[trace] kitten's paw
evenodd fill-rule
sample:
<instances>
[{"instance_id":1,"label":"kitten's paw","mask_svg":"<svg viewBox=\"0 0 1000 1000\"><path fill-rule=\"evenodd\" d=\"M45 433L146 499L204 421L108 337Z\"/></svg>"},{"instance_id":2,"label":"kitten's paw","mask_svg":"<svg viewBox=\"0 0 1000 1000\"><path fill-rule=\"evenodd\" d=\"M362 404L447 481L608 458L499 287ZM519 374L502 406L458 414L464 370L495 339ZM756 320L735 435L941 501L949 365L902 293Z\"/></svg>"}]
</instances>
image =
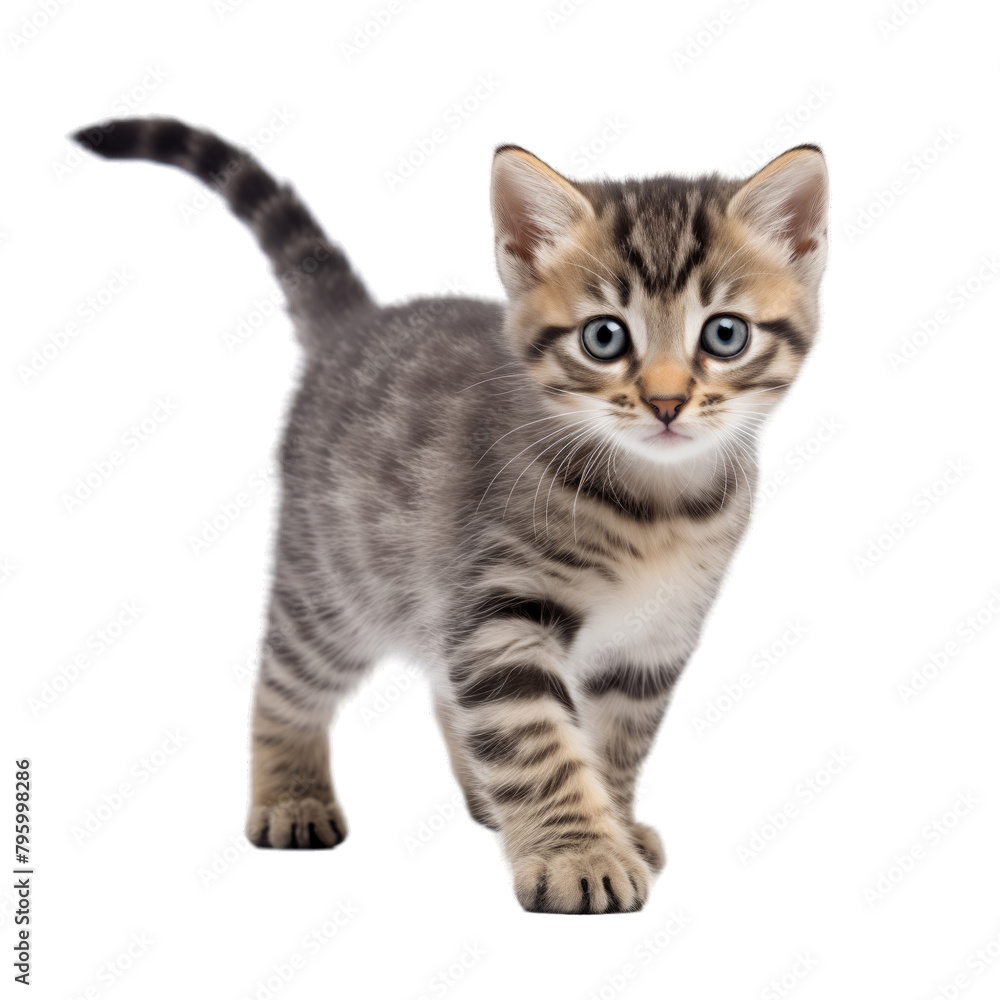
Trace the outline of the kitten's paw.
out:
<instances>
[{"instance_id":1,"label":"kitten's paw","mask_svg":"<svg viewBox=\"0 0 1000 1000\"><path fill-rule=\"evenodd\" d=\"M655 872L661 871L666 863L666 856L661 839L656 830L647 825L639 823L632 823L631 828L633 841L646 861Z\"/></svg>"},{"instance_id":2,"label":"kitten's paw","mask_svg":"<svg viewBox=\"0 0 1000 1000\"><path fill-rule=\"evenodd\" d=\"M347 834L347 827L339 807L334 801L323 802L314 798L282 800L271 804L252 806L246 824L246 835L249 841L259 847L302 849L333 848L342 842Z\"/></svg>"},{"instance_id":3,"label":"kitten's paw","mask_svg":"<svg viewBox=\"0 0 1000 1000\"><path fill-rule=\"evenodd\" d=\"M647 897L652 877L651 868L637 848L608 839L594 843L576 846L565 850L528 855L513 861L515 894L523 908L531 912L585 913L607 913L635 911L641 909Z\"/></svg>"}]
</instances>

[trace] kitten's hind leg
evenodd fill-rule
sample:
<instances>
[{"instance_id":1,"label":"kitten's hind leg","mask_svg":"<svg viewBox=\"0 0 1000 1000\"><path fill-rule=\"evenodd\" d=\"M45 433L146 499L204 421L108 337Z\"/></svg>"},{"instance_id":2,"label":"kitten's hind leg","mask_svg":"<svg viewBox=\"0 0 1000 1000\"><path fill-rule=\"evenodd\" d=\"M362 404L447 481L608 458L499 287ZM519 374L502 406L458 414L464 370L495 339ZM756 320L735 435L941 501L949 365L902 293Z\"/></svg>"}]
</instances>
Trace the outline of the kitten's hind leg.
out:
<instances>
[{"instance_id":1,"label":"kitten's hind leg","mask_svg":"<svg viewBox=\"0 0 1000 1000\"><path fill-rule=\"evenodd\" d=\"M251 802L246 824L247 839L259 847L290 848L333 848L346 838L347 824L335 798L330 769L328 731L337 705L360 677L363 670L337 651L331 611L319 612L284 598L277 588L270 611L270 628L264 645L256 684L252 730Z\"/></svg>"},{"instance_id":2,"label":"kitten's hind leg","mask_svg":"<svg viewBox=\"0 0 1000 1000\"><path fill-rule=\"evenodd\" d=\"M258 700L254 710L252 760L252 801L246 825L246 836L258 847L295 848L333 848L346 838L347 826L335 798L330 775L327 728L309 730L292 728L277 720Z\"/></svg>"}]
</instances>

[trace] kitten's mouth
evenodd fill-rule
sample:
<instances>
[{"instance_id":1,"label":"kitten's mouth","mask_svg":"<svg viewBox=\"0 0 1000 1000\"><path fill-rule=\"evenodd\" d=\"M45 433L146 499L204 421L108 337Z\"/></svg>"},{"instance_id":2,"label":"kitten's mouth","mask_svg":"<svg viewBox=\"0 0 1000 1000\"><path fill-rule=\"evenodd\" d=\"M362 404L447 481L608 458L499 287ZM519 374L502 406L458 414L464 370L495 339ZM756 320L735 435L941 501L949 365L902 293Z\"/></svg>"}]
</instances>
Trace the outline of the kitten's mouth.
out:
<instances>
[{"instance_id":1,"label":"kitten's mouth","mask_svg":"<svg viewBox=\"0 0 1000 1000\"><path fill-rule=\"evenodd\" d=\"M686 442L690 442L692 438L668 427L663 427L652 434L650 440L661 444L670 445L676 445Z\"/></svg>"}]
</instances>

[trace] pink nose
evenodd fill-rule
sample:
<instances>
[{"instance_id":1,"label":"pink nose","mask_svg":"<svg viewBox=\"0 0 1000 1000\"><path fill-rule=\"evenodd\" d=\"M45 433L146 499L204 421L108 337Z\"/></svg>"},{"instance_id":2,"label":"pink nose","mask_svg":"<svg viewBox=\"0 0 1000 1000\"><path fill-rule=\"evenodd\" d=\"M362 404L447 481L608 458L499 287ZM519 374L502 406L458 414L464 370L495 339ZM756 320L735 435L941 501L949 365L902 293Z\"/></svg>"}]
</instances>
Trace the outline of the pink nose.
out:
<instances>
[{"instance_id":1,"label":"pink nose","mask_svg":"<svg viewBox=\"0 0 1000 1000\"><path fill-rule=\"evenodd\" d=\"M681 408L687 401L687 397L683 396L673 396L675 397L651 399L646 401L654 408L659 419L667 425L674 419Z\"/></svg>"}]
</instances>

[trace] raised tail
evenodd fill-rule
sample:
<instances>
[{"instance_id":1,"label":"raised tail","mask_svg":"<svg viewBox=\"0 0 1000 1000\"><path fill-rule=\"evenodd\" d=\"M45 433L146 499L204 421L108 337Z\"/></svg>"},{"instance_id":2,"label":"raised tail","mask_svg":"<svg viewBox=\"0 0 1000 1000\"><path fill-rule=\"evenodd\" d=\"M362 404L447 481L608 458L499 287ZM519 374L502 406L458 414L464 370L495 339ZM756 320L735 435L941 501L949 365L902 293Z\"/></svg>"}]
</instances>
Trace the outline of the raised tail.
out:
<instances>
[{"instance_id":1,"label":"raised tail","mask_svg":"<svg viewBox=\"0 0 1000 1000\"><path fill-rule=\"evenodd\" d=\"M131 118L112 120L78 130L71 138L87 149L107 159L144 159L175 166L193 174L223 196L234 214L248 224L268 258L283 289L292 312L300 322L300 331L308 347L322 338L324 323L338 320L344 311L374 306L364 286L353 272L342 250L331 243L290 186L278 184L248 153L207 132L170 118Z\"/></svg>"}]
</instances>

